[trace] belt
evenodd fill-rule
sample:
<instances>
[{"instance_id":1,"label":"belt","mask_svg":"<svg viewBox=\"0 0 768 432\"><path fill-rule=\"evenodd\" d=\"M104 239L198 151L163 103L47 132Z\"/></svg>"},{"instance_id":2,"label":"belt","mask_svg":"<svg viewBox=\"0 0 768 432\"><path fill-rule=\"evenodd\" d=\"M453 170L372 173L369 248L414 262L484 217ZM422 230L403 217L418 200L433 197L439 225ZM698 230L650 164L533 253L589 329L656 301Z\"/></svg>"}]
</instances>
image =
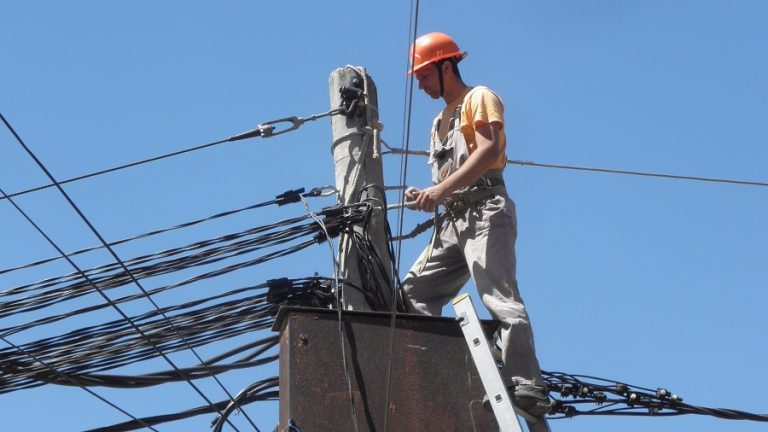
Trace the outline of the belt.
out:
<instances>
[{"instance_id":1,"label":"belt","mask_svg":"<svg viewBox=\"0 0 768 432\"><path fill-rule=\"evenodd\" d=\"M487 177L483 176L474 185L470 186L470 189L475 188L502 186L506 185L505 184L503 177Z\"/></svg>"},{"instance_id":2,"label":"belt","mask_svg":"<svg viewBox=\"0 0 768 432\"><path fill-rule=\"evenodd\" d=\"M457 192L455 192L445 199L443 203L447 213L453 217L456 217L474 203L480 202L505 192L504 182L503 178L487 177L482 177L476 184Z\"/></svg>"}]
</instances>

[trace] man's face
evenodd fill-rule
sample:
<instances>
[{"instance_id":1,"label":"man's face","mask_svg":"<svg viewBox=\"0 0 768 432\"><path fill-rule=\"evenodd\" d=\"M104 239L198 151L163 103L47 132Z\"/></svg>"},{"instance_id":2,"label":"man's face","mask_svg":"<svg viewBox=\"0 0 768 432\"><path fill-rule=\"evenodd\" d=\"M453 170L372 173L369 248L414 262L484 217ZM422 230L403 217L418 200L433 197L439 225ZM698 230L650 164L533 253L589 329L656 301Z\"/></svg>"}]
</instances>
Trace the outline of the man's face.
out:
<instances>
[{"instance_id":1,"label":"man's face","mask_svg":"<svg viewBox=\"0 0 768 432\"><path fill-rule=\"evenodd\" d=\"M434 99L440 99L440 85L437 70L434 66L428 65L415 73L416 78L419 83L419 89L423 90L429 96Z\"/></svg>"}]
</instances>

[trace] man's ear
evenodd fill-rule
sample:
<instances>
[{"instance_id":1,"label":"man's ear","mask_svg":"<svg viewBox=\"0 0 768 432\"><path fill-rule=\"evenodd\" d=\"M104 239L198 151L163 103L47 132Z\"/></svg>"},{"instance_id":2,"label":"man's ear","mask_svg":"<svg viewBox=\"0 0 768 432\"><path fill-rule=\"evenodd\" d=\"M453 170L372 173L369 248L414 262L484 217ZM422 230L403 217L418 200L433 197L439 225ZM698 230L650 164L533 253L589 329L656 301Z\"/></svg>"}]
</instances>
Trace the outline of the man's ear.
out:
<instances>
[{"instance_id":1,"label":"man's ear","mask_svg":"<svg viewBox=\"0 0 768 432\"><path fill-rule=\"evenodd\" d=\"M441 65L443 75L450 74L451 76L455 76L454 74L452 65L450 61L443 61Z\"/></svg>"}]
</instances>

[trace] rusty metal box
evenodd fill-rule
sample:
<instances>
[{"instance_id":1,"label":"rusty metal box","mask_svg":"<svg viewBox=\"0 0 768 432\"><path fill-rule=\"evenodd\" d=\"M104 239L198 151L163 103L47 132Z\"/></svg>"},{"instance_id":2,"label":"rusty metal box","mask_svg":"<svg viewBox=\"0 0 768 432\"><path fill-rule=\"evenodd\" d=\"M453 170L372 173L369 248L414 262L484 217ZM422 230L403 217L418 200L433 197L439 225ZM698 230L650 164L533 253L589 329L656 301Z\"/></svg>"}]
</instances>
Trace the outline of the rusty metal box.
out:
<instances>
[{"instance_id":1,"label":"rusty metal box","mask_svg":"<svg viewBox=\"0 0 768 432\"><path fill-rule=\"evenodd\" d=\"M393 328L390 314L378 312L344 311L340 319L337 311L286 307L278 315L275 326L280 332L280 404L279 431L288 430L306 432L411 432L442 432L495 431L493 414L482 406L484 390L458 323L450 318L398 314ZM290 420L297 426L293 429L288 427ZM493 324L486 321L485 326L489 329ZM345 349L342 354L342 337Z\"/></svg>"}]
</instances>

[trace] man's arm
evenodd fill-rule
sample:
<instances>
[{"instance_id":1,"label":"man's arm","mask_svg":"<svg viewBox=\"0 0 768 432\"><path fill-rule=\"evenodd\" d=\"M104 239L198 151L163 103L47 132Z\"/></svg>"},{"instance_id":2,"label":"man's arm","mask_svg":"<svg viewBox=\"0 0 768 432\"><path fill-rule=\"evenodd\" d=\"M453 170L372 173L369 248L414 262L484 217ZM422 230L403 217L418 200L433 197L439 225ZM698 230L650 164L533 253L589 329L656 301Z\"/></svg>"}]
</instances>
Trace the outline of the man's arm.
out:
<instances>
[{"instance_id":1,"label":"man's arm","mask_svg":"<svg viewBox=\"0 0 768 432\"><path fill-rule=\"evenodd\" d=\"M453 192L474 183L487 172L500 156L502 151L499 139L499 131L502 126L497 121L479 126L475 130L475 137L478 148L473 152L459 169L438 184L422 190L412 188L406 191L406 199L410 201L415 199L415 206L424 211L433 212L440 203Z\"/></svg>"}]
</instances>

